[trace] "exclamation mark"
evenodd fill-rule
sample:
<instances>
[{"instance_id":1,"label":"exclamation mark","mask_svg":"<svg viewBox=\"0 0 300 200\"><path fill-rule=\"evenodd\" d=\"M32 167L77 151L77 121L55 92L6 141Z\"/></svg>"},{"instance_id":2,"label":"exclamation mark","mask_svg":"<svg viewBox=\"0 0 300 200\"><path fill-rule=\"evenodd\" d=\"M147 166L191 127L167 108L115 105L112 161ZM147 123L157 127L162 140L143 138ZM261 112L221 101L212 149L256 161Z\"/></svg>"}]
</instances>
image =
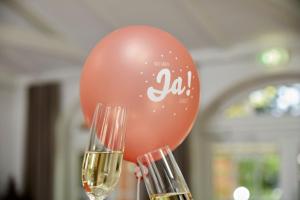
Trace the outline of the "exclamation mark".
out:
<instances>
[{"instance_id":1,"label":"exclamation mark","mask_svg":"<svg viewBox=\"0 0 300 200\"><path fill-rule=\"evenodd\" d=\"M187 74L188 82L188 89L186 91L186 95L189 96L190 94L191 83L192 77L192 72L190 71L189 70Z\"/></svg>"}]
</instances>

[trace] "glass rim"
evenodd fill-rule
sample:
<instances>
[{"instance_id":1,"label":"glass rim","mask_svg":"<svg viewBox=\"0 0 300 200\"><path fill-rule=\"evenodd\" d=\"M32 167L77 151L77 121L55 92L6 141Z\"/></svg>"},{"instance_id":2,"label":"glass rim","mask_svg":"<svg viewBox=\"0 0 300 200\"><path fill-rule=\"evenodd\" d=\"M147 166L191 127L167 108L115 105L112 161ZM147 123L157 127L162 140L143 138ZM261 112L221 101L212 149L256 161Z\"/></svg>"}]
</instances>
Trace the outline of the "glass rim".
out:
<instances>
[{"instance_id":1,"label":"glass rim","mask_svg":"<svg viewBox=\"0 0 300 200\"><path fill-rule=\"evenodd\" d=\"M175 158L171 149L168 145L166 145L159 148L155 149L137 157L137 163L144 181L149 197L153 196L153 195L181 193L190 193L189 189L186 183L182 173Z\"/></svg>"},{"instance_id":2,"label":"glass rim","mask_svg":"<svg viewBox=\"0 0 300 200\"><path fill-rule=\"evenodd\" d=\"M150 151L144 154L138 156L137 159L138 162L142 162L143 157L147 156L148 155L153 155L154 153L158 153L160 150L168 152L166 153L169 154L171 153L172 155L172 151L170 147L168 146L170 145L166 145L162 147L160 147L158 148Z\"/></svg>"},{"instance_id":3,"label":"glass rim","mask_svg":"<svg viewBox=\"0 0 300 200\"><path fill-rule=\"evenodd\" d=\"M124 151L125 145L126 134L127 112L127 107L121 105L113 104L107 104L100 102L98 102L95 107L91 120L90 127L89 126L90 141L87 147L86 146L86 151L98 151L95 149L104 149L102 148L110 149L113 151L116 149ZM113 137L117 142L111 142Z\"/></svg>"},{"instance_id":4,"label":"glass rim","mask_svg":"<svg viewBox=\"0 0 300 200\"><path fill-rule=\"evenodd\" d=\"M106 107L111 107L112 108L119 107L123 109L125 109L126 113L127 111L127 107L125 105L119 104L112 104L100 102L96 103L94 110L94 112L97 108L98 106L99 108Z\"/></svg>"}]
</instances>

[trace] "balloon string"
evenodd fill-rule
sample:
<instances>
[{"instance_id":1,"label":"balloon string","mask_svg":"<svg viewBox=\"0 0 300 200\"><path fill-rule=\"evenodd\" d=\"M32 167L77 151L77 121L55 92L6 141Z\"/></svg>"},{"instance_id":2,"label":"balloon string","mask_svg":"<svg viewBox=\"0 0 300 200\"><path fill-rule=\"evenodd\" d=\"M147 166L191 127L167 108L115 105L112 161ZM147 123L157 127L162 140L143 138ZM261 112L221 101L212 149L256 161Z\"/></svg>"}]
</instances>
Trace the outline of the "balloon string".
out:
<instances>
[{"instance_id":1,"label":"balloon string","mask_svg":"<svg viewBox=\"0 0 300 200\"><path fill-rule=\"evenodd\" d=\"M136 165L135 171L134 173L137 179L137 190L136 199L139 200L140 200L140 188L141 180L143 176L142 175L141 169L137 166Z\"/></svg>"},{"instance_id":2,"label":"balloon string","mask_svg":"<svg viewBox=\"0 0 300 200\"><path fill-rule=\"evenodd\" d=\"M137 200L140 200L140 189L141 177L138 177L137 182L137 195L136 193L137 196Z\"/></svg>"}]
</instances>

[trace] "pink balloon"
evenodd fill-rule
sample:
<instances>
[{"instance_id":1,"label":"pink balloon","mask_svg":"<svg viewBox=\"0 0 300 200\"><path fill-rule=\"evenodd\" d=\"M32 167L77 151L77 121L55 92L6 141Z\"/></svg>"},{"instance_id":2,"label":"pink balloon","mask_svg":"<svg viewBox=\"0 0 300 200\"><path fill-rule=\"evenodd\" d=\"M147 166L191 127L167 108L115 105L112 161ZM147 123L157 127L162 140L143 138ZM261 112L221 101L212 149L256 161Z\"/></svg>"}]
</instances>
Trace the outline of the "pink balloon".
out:
<instances>
[{"instance_id":1,"label":"pink balloon","mask_svg":"<svg viewBox=\"0 0 300 200\"><path fill-rule=\"evenodd\" d=\"M130 26L128 27L119 29L111 33L102 39L92 51L88 57L84 66L81 77L80 88L81 105L87 124L91 123L93 112L98 102L113 105L121 105L127 107L128 111L128 115L124 158L129 161L136 162L137 156L166 145L169 145L171 149L176 148L186 137L190 131L195 120L199 105L199 80L197 70L193 61L188 51L178 40L168 33L153 27L145 26Z\"/></svg>"}]
</instances>

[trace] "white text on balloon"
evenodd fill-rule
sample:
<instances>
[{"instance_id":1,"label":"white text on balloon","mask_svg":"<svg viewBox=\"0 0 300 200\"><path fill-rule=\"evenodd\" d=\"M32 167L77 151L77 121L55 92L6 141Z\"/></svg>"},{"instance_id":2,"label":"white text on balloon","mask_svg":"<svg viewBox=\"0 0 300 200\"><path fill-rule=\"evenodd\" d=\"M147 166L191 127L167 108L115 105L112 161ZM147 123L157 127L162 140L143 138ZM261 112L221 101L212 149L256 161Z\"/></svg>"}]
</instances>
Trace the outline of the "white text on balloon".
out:
<instances>
[{"instance_id":1,"label":"white text on balloon","mask_svg":"<svg viewBox=\"0 0 300 200\"><path fill-rule=\"evenodd\" d=\"M160 84L162 83L162 89L157 89L153 87L149 87L147 90L147 95L150 100L154 102L159 102L163 100L167 95L171 93L174 95L182 95L186 89L186 87L182 86L182 81L184 80L180 76L177 78L171 83L171 73L169 69L168 68L164 68L160 70L161 71L157 74L156 81L156 82ZM188 71L187 76L188 74L188 87L192 86L191 85L191 71ZM189 96L190 92L189 88L186 92L186 95Z\"/></svg>"}]
</instances>

